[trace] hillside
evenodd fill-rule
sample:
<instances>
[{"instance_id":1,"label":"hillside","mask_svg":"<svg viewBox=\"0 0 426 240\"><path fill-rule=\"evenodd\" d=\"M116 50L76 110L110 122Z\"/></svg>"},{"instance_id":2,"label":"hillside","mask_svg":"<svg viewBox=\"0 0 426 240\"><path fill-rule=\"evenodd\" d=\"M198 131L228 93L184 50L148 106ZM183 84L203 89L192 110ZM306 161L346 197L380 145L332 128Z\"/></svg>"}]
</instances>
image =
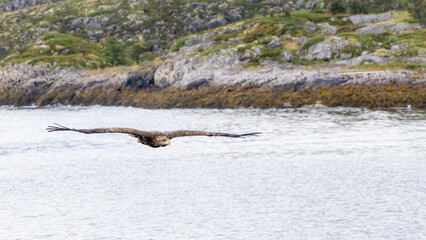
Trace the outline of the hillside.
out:
<instances>
[{"instance_id":1,"label":"hillside","mask_svg":"<svg viewBox=\"0 0 426 240\"><path fill-rule=\"evenodd\" d=\"M110 65L101 62L100 55L84 52L74 52L88 41L101 45L96 48L103 48L102 41L108 37L115 37L130 50L132 45L141 43L142 47L136 55L143 55L144 60L151 60L160 55L173 44L175 40L184 36L226 25L230 23L257 16L273 15L286 11L311 10L317 12L327 12L330 7L329 1L317 0L282 1L278 0L221 1L211 0L204 1L186 0L165 1L149 0L110 0L106 1L88 0L70 0L56 1L52 0L20 1L5 0L0 3L0 9L5 12L0 13L0 60L3 64L22 63L34 64L39 62L64 66L91 68L106 67ZM349 12L361 12L368 8L377 11L401 8L395 1L389 1L385 4L380 4L376 1L360 1L362 8L351 8L349 1L343 2ZM45 42L45 35L51 33L66 34L68 38L72 38L72 44L57 44L60 50ZM134 56L133 61L138 63L140 59ZM13 57L8 60L2 60L8 57Z\"/></svg>"}]
</instances>

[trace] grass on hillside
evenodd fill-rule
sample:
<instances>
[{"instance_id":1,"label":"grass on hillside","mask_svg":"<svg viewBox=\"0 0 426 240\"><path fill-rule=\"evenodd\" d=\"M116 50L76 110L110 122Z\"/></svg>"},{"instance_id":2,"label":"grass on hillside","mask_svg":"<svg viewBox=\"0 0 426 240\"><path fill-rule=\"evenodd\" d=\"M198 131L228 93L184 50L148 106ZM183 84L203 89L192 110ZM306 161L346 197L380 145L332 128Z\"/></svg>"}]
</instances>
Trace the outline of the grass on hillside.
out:
<instances>
[{"instance_id":1,"label":"grass on hillside","mask_svg":"<svg viewBox=\"0 0 426 240\"><path fill-rule=\"evenodd\" d=\"M87 68L97 68L103 65L101 57L102 49L99 45L89 40L84 39L67 34L64 34L56 32L50 32L41 37L42 44L28 46L21 54L5 59L6 64L22 63L29 64L35 64L40 63L51 64L55 63L59 66L67 66Z\"/></svg>"}]
</instances>

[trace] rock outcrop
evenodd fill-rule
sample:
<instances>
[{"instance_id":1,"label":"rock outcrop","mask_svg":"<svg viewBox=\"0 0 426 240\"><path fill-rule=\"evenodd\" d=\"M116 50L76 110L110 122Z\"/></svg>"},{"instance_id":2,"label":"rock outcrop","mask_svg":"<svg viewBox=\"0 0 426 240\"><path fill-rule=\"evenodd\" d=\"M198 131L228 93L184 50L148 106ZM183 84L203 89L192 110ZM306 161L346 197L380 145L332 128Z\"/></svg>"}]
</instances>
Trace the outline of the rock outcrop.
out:
<instances>
[{"instance_id":1,"label":"rock outcrop","mask_svg":"<svg viewBox=\"0 0 426 240\"><path fill-rule=\"evenodd\" d=\"M327 85L332 86L347 84L369 84L410 83L414 81L410 78L415 73L411 71L368 71L364 72L345 70L339 68L319 69L314 70L303 67L291 65L269 64L261 69L243 69L244 61L239 61L236 56L223 55L211 57L207 57L197 56L190 58L177 54L172 61L162 64L157 70L155 74L155 85L160 88L173 88L185 90L201 87L236 86L258 86L274 88L286 88L292 86L297 86L302 89ZM362 58L352 61L367 61L375 58L369 56L363 56ZM283 56L287 59L291 59L286 52Z\"/></svg>"},{"instance_id":2,"label":"rock outcrop","mask_svg":"<svg viewBox=\"0 0 426 240\"><path fill-rule=\"evenodd\" d=\"M323 60L331 60L335 58L347 58L352 56L348 56L344 49L352 46L360 48L361 47L359 43L354 43L348 40L346 40L340 37L329 37L323 41L313 45L307 49L305 59L310 60L316 59Z\"/></svg>"},{"instance_id":3,"label":"rock outcrop","mask_svg":"<svg viewBox=\"0 0 426 240\"><path fill-rule=\"evenodd\" d=\"M372 23L388 21L392 20L392 16L390 12L388 12L386 13L374 15L357 15L351 16L347 18L344 18L345 21L350 20L353 24L358 25L372 24Z\"/></svg>"},{"instance_id":4,"label":"rock outcrop","mask_svg":"<svg viewBox=\"0 0 426 240\"><path fill-rule=\"evenodd\" d=\"M87 91L96 88L114 88L122 86L137 88L146 88L154 85L154 73L155 69L152 67L142 67L136 70L132 70L131 68L125 69L120 72L115 72L111 73L107 71L103 73L96 73L85 70L79 70L68 68L57 68L52 70L49 66L12 65L0 69L0 93L4 90L8 90L17 91L22 90L31 92L42 89L49 91L60 91L66 88Z\"/></svg>"},{"instance_id":5,"label":"rock outcrop","mask_svg":"<svg viewBox=\"0 0 426 240\"><path fill-rule=\"evenodd\" d=\"M385 31L385 30L396 31L398 32L403 31L415 29L421 29L421 27L419 24L400 23L396 24L371 24L356 30L356 33L361 34L381 33Z\"/></svg>"}]
</instances>

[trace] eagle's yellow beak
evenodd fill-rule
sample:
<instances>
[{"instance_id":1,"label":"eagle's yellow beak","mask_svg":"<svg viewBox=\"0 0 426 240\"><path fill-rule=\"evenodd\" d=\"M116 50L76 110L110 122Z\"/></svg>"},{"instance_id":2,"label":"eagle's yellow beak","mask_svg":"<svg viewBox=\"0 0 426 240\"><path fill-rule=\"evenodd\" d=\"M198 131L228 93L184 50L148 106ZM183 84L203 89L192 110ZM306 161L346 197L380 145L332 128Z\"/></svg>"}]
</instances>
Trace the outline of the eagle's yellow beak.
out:
<instances>
[{"instance_id":1,"label":"eagle's yellow beak","mask_svg":"<svg viewBox=\"0 0 426 240\"><path fill-rule=\"evenodd\" d=\"M140 143L139 137L137 140L137 143Z\"/></svg>"},{"instance_id":2,"label":"eagle's yellow beak","mask_svg":"<svg viewBox=\"0 0 426 240\"><path fill-rule=\"evenodd\" d=\"M170 140L168 140L167 139L166 144L170 146Z\"/></svg>"}]
</instances>

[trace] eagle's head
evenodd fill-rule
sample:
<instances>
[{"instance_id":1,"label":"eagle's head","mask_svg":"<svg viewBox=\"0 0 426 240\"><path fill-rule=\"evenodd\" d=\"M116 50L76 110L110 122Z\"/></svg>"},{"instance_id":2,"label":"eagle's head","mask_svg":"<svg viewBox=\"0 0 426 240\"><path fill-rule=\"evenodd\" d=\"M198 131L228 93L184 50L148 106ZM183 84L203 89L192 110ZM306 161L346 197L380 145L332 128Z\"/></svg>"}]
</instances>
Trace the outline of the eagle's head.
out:
<instances>
[{"instance_id":1,"label":"eagle's head","mask_svg":"<svg viewBox=\"0 0 426 240\"><path fill-rule=\"evenodd\" d=\"M165 147L170 145L170 139L168 137L164 136L158 136L153 139L151 147Z\"/></svg>"}]
</instances>

